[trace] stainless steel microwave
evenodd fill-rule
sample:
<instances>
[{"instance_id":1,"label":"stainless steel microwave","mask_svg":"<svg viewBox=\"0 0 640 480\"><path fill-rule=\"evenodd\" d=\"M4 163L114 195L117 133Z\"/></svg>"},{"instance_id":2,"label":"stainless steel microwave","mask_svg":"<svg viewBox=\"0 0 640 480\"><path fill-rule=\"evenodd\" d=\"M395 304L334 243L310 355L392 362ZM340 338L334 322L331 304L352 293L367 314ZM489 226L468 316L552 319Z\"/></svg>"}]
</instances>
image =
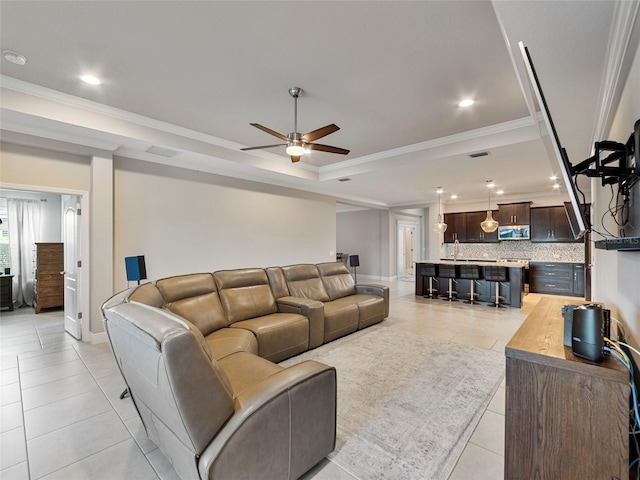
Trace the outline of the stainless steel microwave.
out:
<instances>
[{"instance_id":1,"label":"stainless steel microwave","mask_svg":"<svg viewBox=\"0 0 640 480\"><path fill-rule=\"evenodd\" d=\"M530 240L530 229L529 225L520 225L518 226L498 226L498 240Z\"/></svg>"}]
</instances>

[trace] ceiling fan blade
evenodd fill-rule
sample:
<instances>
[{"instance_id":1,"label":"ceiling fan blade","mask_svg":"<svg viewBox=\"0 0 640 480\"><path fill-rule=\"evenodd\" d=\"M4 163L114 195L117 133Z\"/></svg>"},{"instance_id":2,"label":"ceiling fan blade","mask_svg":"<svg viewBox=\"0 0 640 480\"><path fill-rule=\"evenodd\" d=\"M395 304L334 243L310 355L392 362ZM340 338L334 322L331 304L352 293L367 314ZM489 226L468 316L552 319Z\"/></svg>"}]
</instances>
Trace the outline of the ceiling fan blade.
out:
<instances>
[{"instance_id":1,"label":"ceiling fan blade","mask_svg":"<svg viewBox=\"0 0 640 480\"><path fill-rule=\"evenodd\" d=\"M276 137L284 141L289 141L288 137L275 131L256 123L251 123L249 124L259 129Z\"/></svg>"},{"instance_id":2,"label":"ceiling fan blade","mask_svg":"<svg viewBox=\"0 0 640 480\"><path fill-rule=\"evenodd\" d=\"M341 128L334 124L330 124L315 130L303 135L302 140L306 142L313 142L313 141L321 138L337 131Z\"/></svg>"},{"instance_id":3,"label":"ceiling fan blade","mask_svg":"<svg viewBox=\"0 0 640 480\"><path fill-rule=\"evenodd\" d=\"M292 162L295 163L299 161L301 157L299 156L290 156Z\"/></svg>"},{"instance_id":4,"label":"ceiling fan blade","mask_svg":"<svg viewBox=\"0 0 640 480\"><path fill-rule=\"evenodd\" d=\"M278 147L282 146L286 146L288 144L275 144L271 145L267 145L251 147L242 148L241 150L244 151L259 149L264 149Z\"/></svg>"},{"instance_id":5,"label":"ceiling fan blade","mask_svg":"<svg viewBox=\"0 0 640 480\"><path fill-rule=\"evenodd\" d=\"M316 150L331 153L346 155L350 153L350 151L342 148L325 145L312 143L306 143L306 147L312 150Z\"/></svg>"}]
</instances>

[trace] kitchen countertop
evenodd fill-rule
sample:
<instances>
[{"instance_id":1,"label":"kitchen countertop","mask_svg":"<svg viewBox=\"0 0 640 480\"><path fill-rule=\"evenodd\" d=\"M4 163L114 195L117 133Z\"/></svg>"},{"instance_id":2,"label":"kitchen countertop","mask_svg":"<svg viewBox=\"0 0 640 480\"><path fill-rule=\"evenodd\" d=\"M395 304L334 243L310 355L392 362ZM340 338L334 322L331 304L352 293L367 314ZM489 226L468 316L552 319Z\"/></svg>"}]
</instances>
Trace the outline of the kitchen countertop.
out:
<instances>
[{"instance_id":1,"label":"kitchen countertop","mask_svg":"<svg viewBox=\"0 0 640 480\"><path fill-rule=\"evenodd\" d=\"M527 266L523 263L515 262L504 262L502 261L498 262L494 260L492 261L486 261L470 260L460 259L456 261L452 260L445 259L441 260L420 260L415 263L423 263L446 264L463 265L467 265L471 264L481 266L501 266L508 267L523 268Z\"/></svg>"}]
</instances>

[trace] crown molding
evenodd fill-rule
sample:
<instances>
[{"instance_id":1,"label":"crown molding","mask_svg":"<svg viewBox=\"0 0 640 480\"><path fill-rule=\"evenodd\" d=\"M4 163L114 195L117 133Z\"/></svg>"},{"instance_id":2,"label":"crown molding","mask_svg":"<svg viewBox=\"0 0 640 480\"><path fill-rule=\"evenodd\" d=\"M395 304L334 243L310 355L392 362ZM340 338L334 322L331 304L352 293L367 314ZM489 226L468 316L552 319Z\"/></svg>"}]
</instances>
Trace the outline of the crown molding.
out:
<instances>
[{"instance_id":1,"label":"crown molding","mask_svg":"<svg viewBox=\"0 0 640 480\"><path fill-rule=\"evenodd\" d=\"M398 156L431 149L437 148L486 137L510 132L529 127L534 125L533 120L528 117L523 118L460 133L405 146L360 157L329 165L323 166L319 168L320 173L324 174L342 169L361 165Z\"/></svg>"},{"instance_id":2,"label":"crown molding","mask_svg":"<svg viewBox=\"0 0 640 480\"><path fill-rule=\"evenodd\" d=\"M634 1L618 1L616 3L603 74L596 118L592 134L592 144L603 139L609 133L624 84L624 75L628 72L632 58L627 54L633 49L632 40L635 26L640 8L640 2ZM638 41L636 37L636 48Z\"/></svg>"}]
</instances>

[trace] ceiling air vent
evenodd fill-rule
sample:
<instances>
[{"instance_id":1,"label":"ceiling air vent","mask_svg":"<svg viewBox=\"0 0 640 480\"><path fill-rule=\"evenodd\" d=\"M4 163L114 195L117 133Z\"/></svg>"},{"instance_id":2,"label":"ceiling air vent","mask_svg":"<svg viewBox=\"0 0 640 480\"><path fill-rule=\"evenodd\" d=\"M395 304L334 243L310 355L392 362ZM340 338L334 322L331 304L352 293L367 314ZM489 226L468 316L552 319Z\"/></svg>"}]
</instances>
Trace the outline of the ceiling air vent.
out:
<instances>
[{"instance_id":1,"label":"ceiling air vent","mask_svg":"<svg viewBox=\"0 0 640 480\"><path fill-rule=\"evenodd\" d=\"M353 179L349 178L339 178L338 181L343 182L351 181Z\"/></svg>"},{"instance_id":2,"label":"ceiling air vent","mask_svg":"<svg viewBox=\"0 0 640 480\"><path fill-rule=\"evenodd\" d=\"M481 151L483 152L478 152L467 155L471 158L476 158L490 155L490 152L486 151Z\"/></svg>"},{"instance_id":3,"label":"ceiling air vent","mask_svg":"<svg viewBox=\"0 0 640 480\"><path fill-rule=\"evenodd\" d=\"M182 152L175 150L171 149L157 146L150 146L145 152L149 153L166 157L170 158L178 155Z\"/></svg>"}]
</instances>

